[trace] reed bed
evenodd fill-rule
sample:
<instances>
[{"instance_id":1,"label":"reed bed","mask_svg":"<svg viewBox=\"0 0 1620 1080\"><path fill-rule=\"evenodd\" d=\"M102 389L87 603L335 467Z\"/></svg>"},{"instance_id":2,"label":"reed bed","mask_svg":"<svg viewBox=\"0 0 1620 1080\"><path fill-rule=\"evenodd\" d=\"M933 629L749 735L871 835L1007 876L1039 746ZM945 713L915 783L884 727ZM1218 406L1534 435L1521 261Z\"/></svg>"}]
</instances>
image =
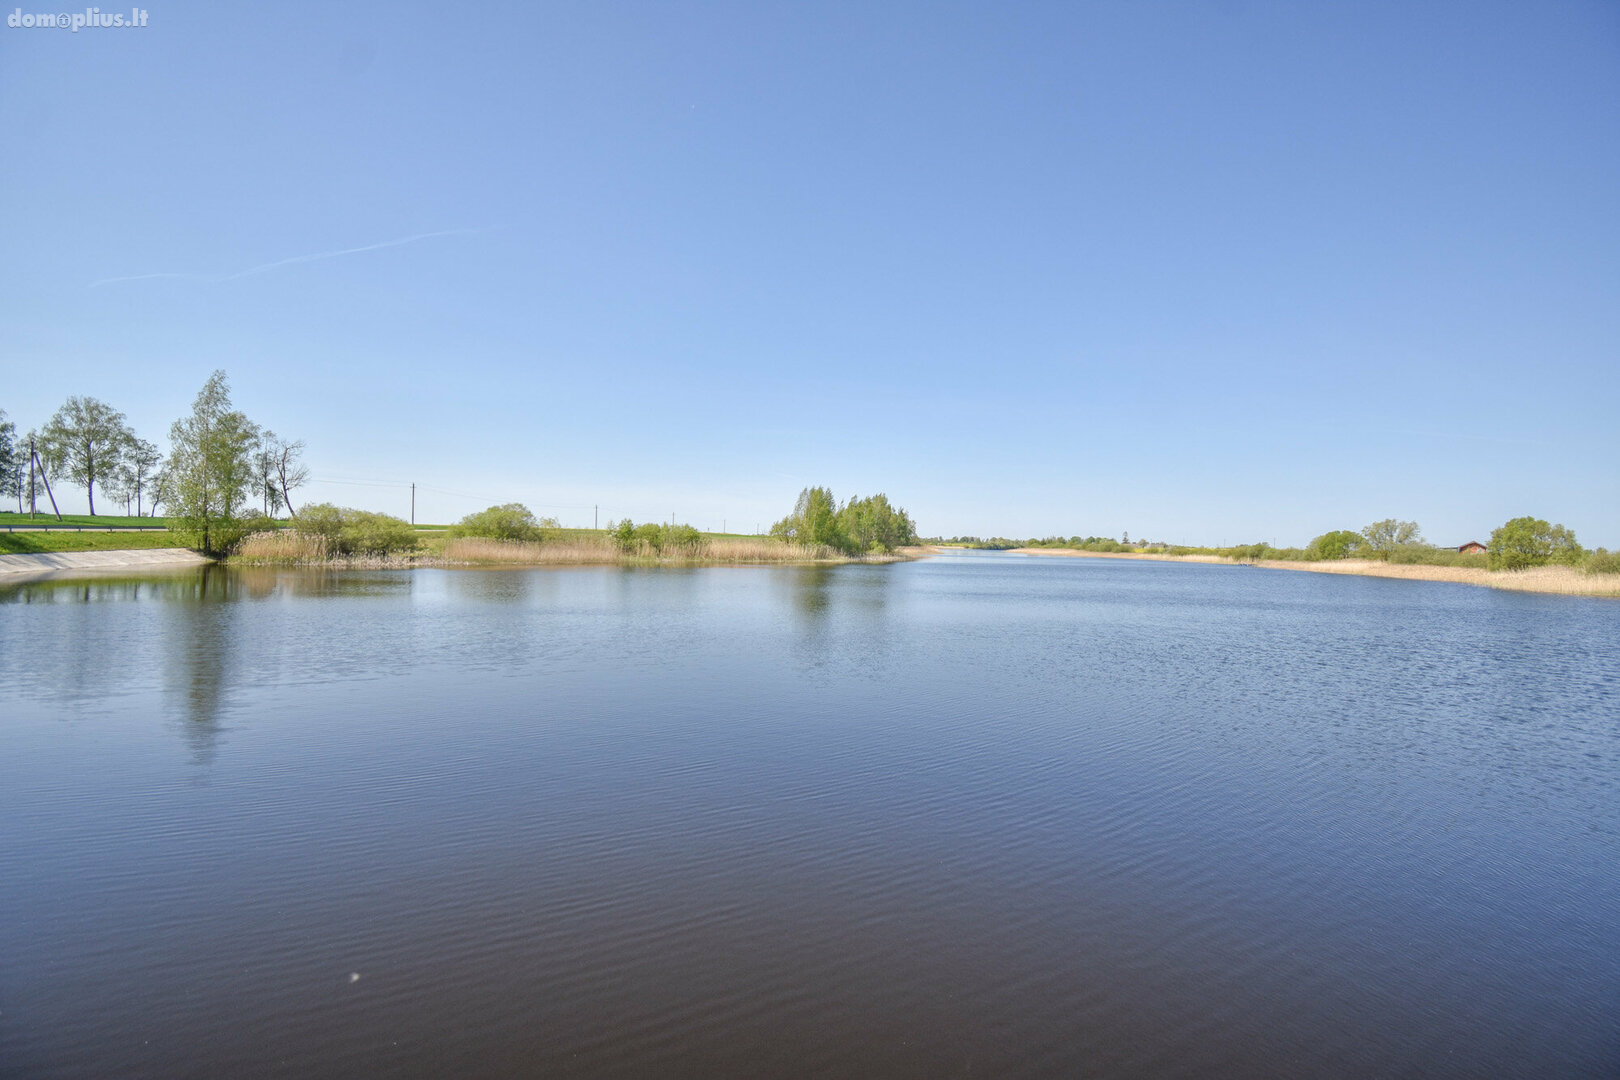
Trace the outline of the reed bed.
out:
<instances>
[{"instance_id":1,"label":"reed bed","mask_svg":"<svg viewBox=\"0 0 1620 1080\"><path fill-rule=\"evenodd\" d=\"M499 565L661 565L764 564L863 561L892 561L903 556L873 556L851 559L821 545L792 544L774 540L742 538L709 538L694 545L658 550L647 543L625 551L606 538L584 537L541 543L517 542L475 538L450 539L438 557L446 564Z\"/></svg>"},{"instance_id":2,"label":"reed bed","mask_svg":"<svg viewBox=\"0 0 1620 1080\"><path fill-rule=\"evenodd\" d=\"M318 566L330 568L365 569L399 569L422 565L427 556L417 553L375 553L329 554L325 537L301 534L289 529L252 534L241 542L231 559L233 564L261 566Z\"/></svg>"},{"instance_id":3,"label":"reed bed","mask_svg":"<svg viewBox=\"0 0 1620 1080\"><path fill-rule=\"evenodd\" d=\"M847 557L823 545L796 544L765 538L709 538L695 544L659 549L646 542L627 551L603 536L577 536L539 542L513 541L474 537L426 539L424 547L410 552L347 555L330 553L326 539L289 530L255 533L242 541L231 561L240 565L316 566L365 569L434 566L556 566L743 565L862 562L883 563L919 557L926 549L905 549L896 553Z\"/></svg>"},{"instance_id":4,"label":"reed bed","mask_svg":"<svg viewBox=\"0 0 1620 1080\"><path fill-rule=\"evenodd\" d=\"M256 532L243 539L233 555L236 561L253 564L264 563L285 564L324 563L328 561L326 541L323 537L303 534L291 529Z\"/></svg>"}]
</instances>

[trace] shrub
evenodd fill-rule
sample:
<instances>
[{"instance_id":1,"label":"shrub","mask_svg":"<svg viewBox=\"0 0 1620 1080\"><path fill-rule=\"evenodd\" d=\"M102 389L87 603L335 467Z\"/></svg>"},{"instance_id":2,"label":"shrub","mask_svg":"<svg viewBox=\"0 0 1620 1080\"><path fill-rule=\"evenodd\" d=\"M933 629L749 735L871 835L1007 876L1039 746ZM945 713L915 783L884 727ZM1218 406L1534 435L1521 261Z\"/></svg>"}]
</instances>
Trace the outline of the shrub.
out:
<instances>
[{"instance_id":1,"label":"shrub","mask_svg":"<svg viewBox=\"0 0 1620 1080\"><path fill-rule=\"evenodd\" d=\"M1305 558L1311 561L1338 560L1350 557L1361 546L1363 538L1360 534L1346 530L1329 531L1314 538L1306 548Z\"/></svg>"},{"instance_id":2,"label":"shrub","mask_svg":"<svg viewBox=\"0 0 1620 1080\"><path fill-rule=\"evenodd\" d=\"M352 511L340 534L340 542L345 553L368 554L386 554L411 550L417 546L417 537L411 525L402 519L384 514L362 511Z\"/></svg>"},{"instance_id":3,"label":"shrub","mask_svg":"<svg viewBox=\"0 0 1620 1080\"><path fill-rule=\"evenodd\" d=\"M1460 552L1450 548L1439 548L1424 544L1409 544L1400 546L1387 553L1389 563L1395 565L1421 565L1487 568L1487 558L1484 554Z\"/></svg>"},{"instance_id":4,"label":"shrub","mask_svg":"<svg viewBox=\"0 0 1620 1080\"><path fill-rule=\"evenodd\" d=\"M1223 553L1228 557L1238 561L1249 562L1256 561L1268 558L1273 550L1267 542L1260 542L1250 545L1241 545L1226 549Z\"/></svg>"},{"instance_id":5,"label":"shrub","mask_svg":"<svg viewBox=\"0 0 1620 1080\"><path fill-rule=\"evenodd\" d=\"M325 541L328 551L334 551L338 542L346 510L329 503L308 504L298 514L294 523L295 530L302 535L319 538Z\"/></svg>"},{"instance_id":6,"label":"shrub","mask_svg":"<svg viewBox=\"0 0 1620 1080\"><path fill-rule=\"evenodd\" d=\"M624 553L659 555L667 551L682 550L696 552L703 542L700 532L690 524L668 525L656 523L646 523L636 526L631 519L626 518L611 526L609 534L617 548Z\"/></svg>"},{"instance_id":7,"label":"shrub","mask_svg":"<svg viewBox=\"0 0 1620 1080\"><path fill-rule=\"evenodd\" d=\"M1610 552L1602 547L1588 553L1582 567L1587 573L1620 573L1620 552Z\"/></svg>"},{"instance_id":8,"label":"shrub","mask_svg":"<svg viewBox=\"0 0 1620 1080\"><path fill-rule=\"evenodd\" d=\"M320 540L329 555L388 554L412 550L417 546L417 537L411 525L402 519L388 515L325 504L313 504L304 508L298 515L294 528L302 535Z\"/></svg>"},{"instance_id":9,"label":"shrub","mask_svg":"<svg viewBox=\"0 0 1620 1080\"><path fill-rule=\"evenodd\" d=\"M249 536L257 533L277 529L277 523L263 514L256 513L240 518L214 518L208 531L207 546L211 549L210 554L227 555L234 553ZM171 522L171 531L178 531Z\"/></svg>"},{"instance_id":10,"label":"shrub","mask_svg":"<svg viewBox=\"0 0 1620 1080\"><path fill-rule=\"evenodd\" d=\"M448 530L452 537L484 537L504 540L537 541L553 538L560 524L554 519L537 517L524 504L510 503L490 507L484 510L468 515Z\"/></svg>"}]
</instances>

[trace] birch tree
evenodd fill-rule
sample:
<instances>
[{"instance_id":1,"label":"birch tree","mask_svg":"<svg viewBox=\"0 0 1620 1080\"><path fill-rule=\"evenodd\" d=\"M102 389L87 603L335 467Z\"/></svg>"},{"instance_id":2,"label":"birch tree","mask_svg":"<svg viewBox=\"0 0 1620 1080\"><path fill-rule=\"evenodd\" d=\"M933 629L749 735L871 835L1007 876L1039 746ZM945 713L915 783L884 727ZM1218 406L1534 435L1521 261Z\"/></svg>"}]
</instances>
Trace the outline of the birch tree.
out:
<instances>
[{"instance_id":1,"label":"birch tree","mask_svg":"<svg viewBox=\"0 0 1620 1080\"><path fill-rule=\"evenodd\" d=\"M123 413L94 398L71 396L54 414L42 432L42 457L55 474L63 475L86 490L91 517L95 515L95 488L97 483L114 477L134 436Z\"/></svg>"},{"instance_id":2,"label":"birch tree","mask_svg":"<svg viewBox=\"0 0 1620 1080\"><path fill-rule=\"evenodd\" d=\"M191 415L175 422L170 431L171 453L165 468L166 483L163 497L170 507L170 529L189 537L193 545L206 554L224 553L239 537L239 521L253 493L255 473L254 450L260 439L259 429L245 415L232 407L226 373L217 370L207 381L195 401Z\"/></svg>"}]
</instances>

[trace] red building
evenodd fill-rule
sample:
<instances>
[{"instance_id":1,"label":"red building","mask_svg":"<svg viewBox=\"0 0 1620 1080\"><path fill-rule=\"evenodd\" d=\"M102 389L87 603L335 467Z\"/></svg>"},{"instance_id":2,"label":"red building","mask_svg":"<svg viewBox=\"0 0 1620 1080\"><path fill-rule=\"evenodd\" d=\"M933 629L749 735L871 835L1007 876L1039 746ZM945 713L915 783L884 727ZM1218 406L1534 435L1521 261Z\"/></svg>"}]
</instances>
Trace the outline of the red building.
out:
<instances>
[{"instance_id":1,"label":"red building","mask_svg":"<svg viewBox=\"0 0 1620 1080\"><path fill-rule=\"evenodd\" d=\"M1487 549L1485 545L1476 541L1470 541L1460 546L1457 550L1461 553L1486 553Z\"/></svg>"}]
</instances>

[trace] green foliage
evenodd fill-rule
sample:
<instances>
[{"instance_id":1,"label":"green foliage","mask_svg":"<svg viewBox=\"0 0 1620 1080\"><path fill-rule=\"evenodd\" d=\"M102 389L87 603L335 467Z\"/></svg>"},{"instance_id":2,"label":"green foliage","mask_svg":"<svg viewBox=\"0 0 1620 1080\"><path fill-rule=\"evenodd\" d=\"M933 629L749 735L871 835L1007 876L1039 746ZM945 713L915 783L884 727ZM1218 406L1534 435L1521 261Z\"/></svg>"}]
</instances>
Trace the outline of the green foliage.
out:
<instances>
[{"instance_id":1,"label":"green foliage","mask_svg":"<svg viewBox=\"0 0 1620 1080\"><path fill-rule=\"evenodd\" d=\"M1222 552L1228 557L1238 561L1249 562L1272 558L1274 550L1267 542L1261 542L1249 545L1241 545L1226 549Z\"/></svg>"},{"instance_id":2,"label":"green foliage","mask_svg":"<svg viewBox=\"0 0 1620 1080\"><path fill-rule=\"evenodd\" d=\"M196 398L191 415L175 422L170 431L171 453L164 470L164 501L169 505L169 528L192 546L209 555L226 553L244 535L238 522L247 507L255 476L253 451L259 440L259 428L232 407L225 372L215 371Z\"/></svg>"},{"instance_id":3,"label":"green foliage","mask_svg":"<svg viewBox=\"0 0 1620 1080\"><path fill-rule=\"evenodd\" d=\"M1077 543L1072 540L1067 546L1080 550L1090 551L1100 553L1131 553L1134 549L1127 545L1111 538L1089 536Z\"/></svg>"},{"instance_id":4,"label":"green foliage","mask_svg":"<svg viewBox=\"0 0 1620 1080\"><path fill-rule=\"evenodd\" d=\"M4 411L0 409L0 497L19 497L21 490L21 471L23 467L22 454L18 451L15 438L15 424L6 420Z\"/></svg>"},{"instance_id":5,"label":"green foliage","mask_svg":"<svg viewBox=\"0 0 1620 1080\"><path fill-rule=\"evenodd\" d=\"M1354 554L1363 542L1363 535L1346 530L1329 531L1314 538L1305 550L1305 558L1310 561L1338 560L1347 558Z\"/></svg>"},{"instance_id":6,"label":"green foliage","mask_svg":"<svg viewBox=\"0 0 1620 1080\"><path fill-rule=\"evenodd\" d=\"M523 504L510 503L490 507L467 516L447 531L453 537L483 537L504 540L537 542L550 538L560 524L554 519L537 517Z\"/></svg>"},{"instance_id":7,"label":"green foliage","mask_svg":"<svg viewBox=\"0 0 1620 1080\"><path fill-rule=\"evenodd\" d=\"M770 531L771 535L792 542L807 544L822 544L843 552L848 546L848 541L839 526L837 501L829 488L816 487L802 489L791 515L774 523Z\"/></svg>"},{"instance_id":8,"label":"green foliage","mask_svg":"<svg viewBox=\"0 0 1620 1080\"><path fill-rule=\"evenodd\" d=\"M703 543L702 534L690 524L672 524L644 523L637 527L630 518L626 518L610 526L609 534L620 551L630 554L654 556L675 552L697 552Z\"/></svg>"},{"instance_id":9,"label":"green foliage","mask_svg":"<svg viewBox=\"0 0 1620 1080\"><path fill-rule=\"evenodd\" d=\"M1419 565L1487 568L1487 558L1484 554L1460 552L1451 548L1439 548L1425 544L1403 545L1387 554L1387 561L1392 564L1405 565Z\"/></svg>"},{"instance_id":10,"label":"green foliage","mask_svg":"<svg viewBox=\"0 0 1620 1080\"><path fill-rule=\"evenodd\" d=\"M915 526L905 511L891 505L885 495L880 493L865 499L854 498L838 513L838 531L845 537L849 549L858 552L878 551L887 552L916 542Z\"/></svg>"},{"instance_id":11,"label":"green foliage","mask_svg":"<svg viewBox=\"0 0 1620 1080\"><path fill-rule=\"evenodd\" d=\"M1561 525L1551 525L1547 521L1526 516L1512 519L1492 532L1487 549L1491 569L1520 569L1554 562L1567 565L1578 565L1585 556L1572 531Z\"/></svg>"},{"instance_id":12,"label":"green foliage","mask_svg":"<svg viewBox=\"0 0 1620 1080\"><path fill-rule=\"evenodd\" d=\"M95 484L113 479L135 437L122 413L94 398L71 396L54 414L41 433L40 453L53 474L63 473L70 481L86 489L91 516L95 514Z\"/></svg>"},{"instance_id":13,"label":"green foliage","mask_svg":"<svg viewBox=\"0 0 1620 1080\"><path fill-rule=\"evenodd\" d=\"M795 543L823 545L847 554L886 551L916 542L916 530L911 518L904 510L892 505L884 494L879 494L866 498L854 498L841 507L829 488L813 487L801 490L792 513L772 526L770 535Z\"/></svg>"},{"instance_id":14,"label":"green foliage","mask_svg":"<svg viewBox=\"0 0 1620 1080\"><path fill-rule=\"evenodd\" d=\"M133 497L137 516L143 511L146 498L152 490L153 476L162 459L161 453L156 445L148 440L132 438L126 448L124 456L117 473L117 485L126 503Z\"/></svg>"},{"instance_id":15,"label":"green foliage","mask_svg":"<svg viewBox=\"0 0 1620 1080\"><path fill-rule=\"evenodd\" d=\"M294 527L298 533L322 539L328 555L388 554L413 550L418 546L418 536L408 522L393 516L323 503L306 506L296 519Z\"/></svg>"},{"instance_id":16,"label":"green foliage","mask_svg":"<svg viewBox=\"0 0 1620 1080\"><path fill-rule=\"evenodd\" d=\"M1600 573L1609 574L1620 573L1620 552L1611 552L1601 547L1588 553L1581 569L1589 573Z\"/></svg>"},{"instance_id":17,"label":"green foliage","mask_svg":"<svg viewBox=\"0 0 1620 1080\"><path fill-rule=\"evenodd\" d=\"M1414 544L1421 544L1423 540L1418 524L1413 521L1399 521L1395 519L1386 519L1368 525L1361 530L1361 535L1367 548L1372 552L1384 555L1403 545Z\"/></svg>"}]
</instances>

